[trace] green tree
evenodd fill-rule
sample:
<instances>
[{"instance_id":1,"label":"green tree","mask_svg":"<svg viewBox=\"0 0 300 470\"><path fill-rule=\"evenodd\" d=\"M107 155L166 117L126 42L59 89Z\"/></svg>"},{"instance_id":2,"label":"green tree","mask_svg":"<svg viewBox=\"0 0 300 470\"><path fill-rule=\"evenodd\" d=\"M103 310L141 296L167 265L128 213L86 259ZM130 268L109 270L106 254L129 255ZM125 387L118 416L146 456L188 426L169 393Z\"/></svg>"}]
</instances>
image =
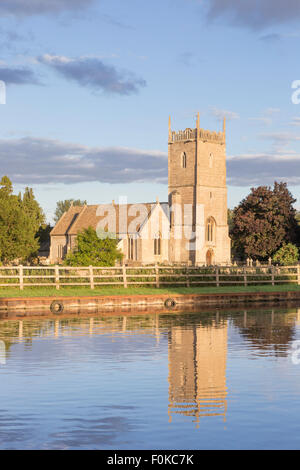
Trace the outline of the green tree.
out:
<instances>
[{"instance_id":1,"label":"green tree","mask_svg":"<svg viewBox=\"0 0 300 470\"><path fill-rule=\"evenodd\" d=\"M3 176L1 179L0 184L0 197L7 197L11 195L12 195L13 189L12 183L8 177L7 176Z\"/></svg>"},{"instance_id":2,"label":"green tree","mask_svg":"<svg viewBox=\"0 0 300 470\"><path fill-rule=\"evenodd\" d=\"M6 263L15 259L23 260L27 259L38 250L38 242L35 238L35 231L33 230L31 218L23 209L22 202L19 197L12 194L12 185L6 176L0 180L0 238L1 262Z\"/></svg>"},{"instance_id":3,"label":"green tree","mask_svg":"<svg viewBox=\"0 0 300 470\"><path fill-rule=\"evenodd\" d=\"M234 211L232 209L228 209L227 212L227 218L229 231L229 235L230 235L232 230L233 230L233 219Z\"/></svg>"},{"instance_id":4,"label":"green tree","mask_svg":"<svg viewBox=\"0 0 300 470\"><path fill-rule=\"evenodd\" d=\"M273 263L276 264L287 266L297 264L299 256L299 252L298 247L290 243L282 246L273 256Z\"/></svg>"},{"instance_id":5,"label":"green tree","mask_svg":"<svg viewBox=\"0 0 300 470\"><path fill-rule=\"evenodd\" d=\"M266 186L251 189L251 193L234 209L233 218L233 227L231 233L234 251L242 258L250 257L261 260L265 260L271 256L284 244L290 243L295 243L299 234L296 218L296 212L293 205L296 201L288 190L286 183L279 183L275 182L273 189Z\"/></svg>"},{"instance_id":6,"label":"green tree","mask_svg":"<svg viewBox=\"0 0 300 470\"><path fill-rule=\"evenodd\" d=\"M53 227L49 224L42 224L36 234L37 239L38 237L39 244L45 243L49 243L50 245L50 233Z\"/></svg>"},{"instance_id":7,"label":"green tree","mask_svg":"<svg viewBox=\"0 0 300 470\"><path fill-rule=\"evenodd\" d=\"M74 206L82 206L88 203L86 202L88 201L78 199L76 200L72 199L68 199L66 200L62 200L57 202L54 218L55 223L57 223L65 212L67 212L73 203Z\"/></svg>"},{"instance_id":8,"label":"green tree","mask_svg":"<svg viewBox=\"0 0 300 470\"><path fill-rule=\"evenodd\" d=\"M36 234L41 226L45 223L45 215L41 207L36 200L32 188L27 188L26 186L22 201L23 208L26 214L30 217L33 231Z\"/></svg>"},{"instance_id":9,"label":"green tree","mask_svg":"<svg viewBox=\"0 0 300 470\"><path fill-rule=\"evenodd\" d=\"M65 264L71 266L114 266L116 262L122 260L123 256L119 249L117 248L118 240L111 237L108 232L105 238L99 238L95 230L91 227L90 227L78 233L76 247L74 251L68 253L65 259Z\"/></svg>"}]
</instances>

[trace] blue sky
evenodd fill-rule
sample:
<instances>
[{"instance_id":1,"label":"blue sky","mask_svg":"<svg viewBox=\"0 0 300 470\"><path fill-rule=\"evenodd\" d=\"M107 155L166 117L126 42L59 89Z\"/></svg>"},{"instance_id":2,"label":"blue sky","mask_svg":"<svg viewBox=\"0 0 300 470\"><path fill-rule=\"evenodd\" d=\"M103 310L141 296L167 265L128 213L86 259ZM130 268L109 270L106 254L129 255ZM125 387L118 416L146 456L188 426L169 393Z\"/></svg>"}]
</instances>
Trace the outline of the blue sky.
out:
<instances>
[{"instance_id":1,"label":"blue sky","mask_svg":"<svg viewBox=\"0 0 300 470\"><path fill-rule=\"evenodd\" d=\"M86 199L90 204L110 201L126 194L130 202L144 202L167 199L167 138L169 113L175 130L194 126L196 113L200 111L201 127L219 131L223 115L227 116L227 138L229 206L233 207L248 194L250 187L262 184L270 185L275 180L288 182L290 190L298 200L296 206L300 209L300 106L292 103L292 82L300 78L298 55L300 43L300 2L296 0L153 0L149 2L138 0L12 0L0 3L0 78L7 84L6 105L0 105L1 126L0 145L1 174L7 174L13 181L16 191L32 186L50 221L58 200L72 197Z\"/></svg>"}]
</instances>

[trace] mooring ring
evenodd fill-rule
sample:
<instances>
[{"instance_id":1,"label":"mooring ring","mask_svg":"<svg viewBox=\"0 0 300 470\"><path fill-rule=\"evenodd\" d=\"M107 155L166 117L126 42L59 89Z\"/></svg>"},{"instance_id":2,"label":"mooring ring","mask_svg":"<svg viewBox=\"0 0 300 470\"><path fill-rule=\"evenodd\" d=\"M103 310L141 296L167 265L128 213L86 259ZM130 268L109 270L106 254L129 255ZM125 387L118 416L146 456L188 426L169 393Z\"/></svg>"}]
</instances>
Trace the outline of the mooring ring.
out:
<instances>
[{"instance_id":1,"label":"mooring ring","mask_svg":"<svg viewBox=\"0 0 300 470\"><path fill-rule=\"evenodd\" d=\"M174 299L170 298L168 298L167 300L166 298L165 304L164 302L165 307L170 308L174 308L176 305L176 301Z\"/></svg>"},{"instance_id":2,"label":"mooring ring","mask_svg":"<svg viewBox=\"0 0 300 470\"><path fill-rule=\"evenodd\" d=\"M63 312L64 308L64 306L62 302L58 301L53 301L50 306L50 311L54 314L59 314Z\"/></svg>"}]
</instances>

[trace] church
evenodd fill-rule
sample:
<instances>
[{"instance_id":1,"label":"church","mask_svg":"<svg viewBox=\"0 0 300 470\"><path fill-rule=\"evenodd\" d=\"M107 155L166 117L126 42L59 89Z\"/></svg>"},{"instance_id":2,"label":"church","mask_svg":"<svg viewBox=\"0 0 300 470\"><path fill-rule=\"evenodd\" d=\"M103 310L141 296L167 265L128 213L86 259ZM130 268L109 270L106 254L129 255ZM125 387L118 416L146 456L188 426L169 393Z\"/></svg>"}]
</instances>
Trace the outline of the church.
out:
<instances>
[{"instance_id":1,"label":"church","mask_svg":"<svg viewBox=\"0 0 300 470\"><path fill-rule=\"evenodd\" d=\"M73 206L62 216L51 232L50 263L60 263L68 252L76 247L76 235L85 228L92 227L96 230L99 236L107 236L107 232L118 240L118 245L123 254L125 263L135 265L161 263L205 266L214 265L227 265L231 263L231 244L228 232L227 213L226 158L226 122L224 118L222 131L217 133L200 128L200 119L198 113L196 128L188 128L182 131L172 131L169 117L168 150L168 202L160 202L157 197L156 202L150 203L129 204L121 200L118 205L113 201L109 204Z\"/></svg>"}]
</instances>

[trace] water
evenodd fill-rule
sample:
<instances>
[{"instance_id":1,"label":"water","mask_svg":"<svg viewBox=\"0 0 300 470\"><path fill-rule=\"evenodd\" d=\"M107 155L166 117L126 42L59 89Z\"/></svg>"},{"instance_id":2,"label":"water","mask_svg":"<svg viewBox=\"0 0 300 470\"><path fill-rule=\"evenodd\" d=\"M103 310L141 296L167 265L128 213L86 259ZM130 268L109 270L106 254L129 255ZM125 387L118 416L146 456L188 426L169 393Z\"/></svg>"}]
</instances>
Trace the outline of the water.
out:
<instances>
[{"instance_id":1,"label":"water","mask_svg":"<svg viewBox=\"0 0 300 470\"><path fill-rule=\"evenodd\" d=\"M79 316L61 319L0 320L0 449L277 449L300 449L300 366L294 341L300 340L300 308L278 309L198 312L183 314L162 314L127 316Z\"/></svg>"}]
</instances>

